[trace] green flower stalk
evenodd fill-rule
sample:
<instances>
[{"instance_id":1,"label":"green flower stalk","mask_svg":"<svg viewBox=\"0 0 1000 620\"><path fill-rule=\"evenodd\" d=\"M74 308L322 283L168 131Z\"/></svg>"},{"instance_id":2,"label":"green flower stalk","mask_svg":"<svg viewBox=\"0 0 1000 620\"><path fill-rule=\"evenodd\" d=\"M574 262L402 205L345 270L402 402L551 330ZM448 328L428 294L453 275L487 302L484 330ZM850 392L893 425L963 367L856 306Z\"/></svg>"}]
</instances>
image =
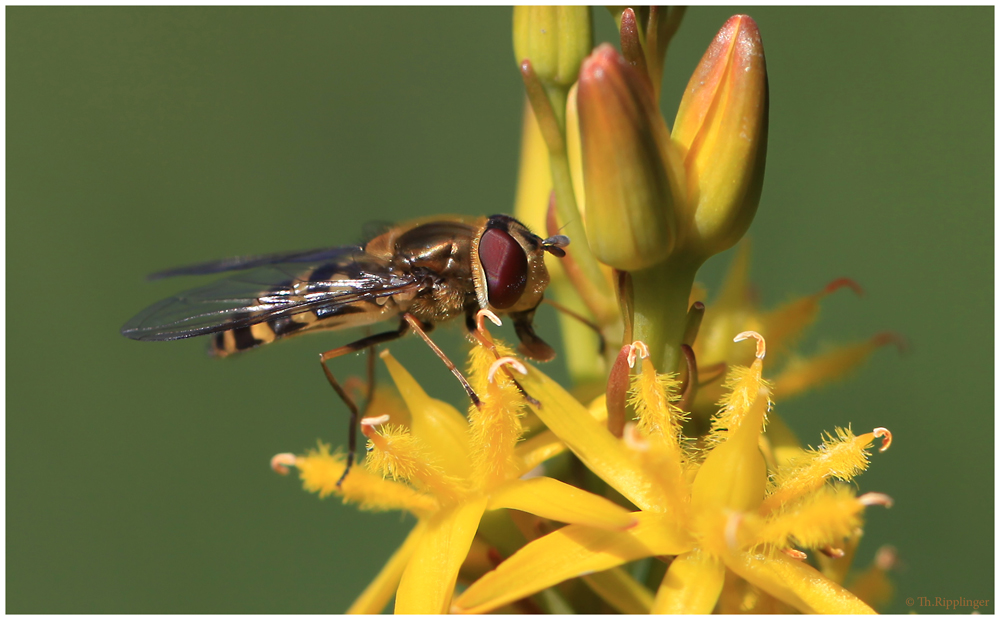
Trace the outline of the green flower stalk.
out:
<instances>
[{"instance_id":1,"label":"green flower stalk","mask_svg":"<svg viewBox=\"0 0 1000 620\"><path fill-rule=\"evenodd\" d=\"M634 337L647 343L658 366L669 372L678 370L681 358L680 346L688 329L688 297L697 271L707 258L732 246L745 233L755 213L762 189L768 125L768 90L763 48L756 24L748 16L736 16L727 21L713 41L691 78L669 140L651 131L645 139L656 141L659 153L681 152L684 164L675 168L669 155L662 159L668 174L675 169L684 177L681 190L674 187L672 201L660 201L674 212L660 220L677 222L675 246L663 260L654 264L638 264L630 270L634 292L632 325ZM591 111L582 109L580 125L584 143L594 124ZM619 87L617 94L623 98L636 95ZM648 190L641 186L632 190L640 195ZM622 202L622 209L634 208L632 202ZM659 234L665 238L669 233L664 227ZM647 216L644 221L653 226L654 220ZM654 167L660 163L654 160L646 163Z\"/></svg>"},{"instance_id":2,"label":"green flower stalk","mask_svg":"<svg viewBox=\"0 0 1000 620\"><path fill-rule=\"evenodd\" d=\"M514 13L514 37L515 57L525 85L528 99L549 153L549 166L558 222L570 238L582 239L586 236L574 188L568 149L567 104L572 84L576 81L581 63L592 47L589 7L516 7ZM594 291L584 297L593 300L588 304L595 315L604 314L597 298L610 298L610 291L600 266L586 244L578 244L568 251L571 263L578 269L577 289Z\"/></svg>"}]
</instances>

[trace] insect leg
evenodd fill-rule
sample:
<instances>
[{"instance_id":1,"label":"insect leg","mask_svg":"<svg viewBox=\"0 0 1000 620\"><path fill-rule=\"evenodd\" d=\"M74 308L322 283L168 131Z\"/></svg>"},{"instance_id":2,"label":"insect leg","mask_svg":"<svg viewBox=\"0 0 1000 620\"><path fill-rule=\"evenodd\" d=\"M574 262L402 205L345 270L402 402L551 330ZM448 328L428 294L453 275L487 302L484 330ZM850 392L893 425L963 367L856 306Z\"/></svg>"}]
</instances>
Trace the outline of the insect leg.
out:
<instances>
[{"instance_id":1,"label":"insect leg","mask_svg":"<svg viewBox=\"0 0 1000 620\"><path fill-rule=\"evenodd\" d=\"M346 392L335 378L326 363L331 359L347 354L367 349L371 352L375 345L397 339L404 335L409 327L405 321L397 330L384 332L363 338L356 341L321 354L320 359L322 368L327 379L331 386L350 411L350 421L348 451L345 469L337 483L338 488L349 472L353 464L357 445L357 430L360 417L360 412L354 401ZM374 383L374 377L373 366L374 356L369 354L370 383L368 388L369 392L368 402L370 402Z\"/></svg>"},{"instance_id":2,"label":"insect leg","mask_svg":"<svg viewBox=\"0 0 1000 620\"><path fill-rule=\"evenodd\" d=\"M459 381L476 407L480 407L480 399L459 369L455 365L435 343L430 339L425 330L423 323L410 313L406 312L401 315L404 320L414 332L418 334L443 362L446 366Z\"/></svg>"},{"instance_id":3,"label":"insect leg","mask_svg":"<svg viewBox=\"0 0 1000 620\"><path fill-rule=\"evenodd\" d=\"M363 409L362 414L366 414L371 404L374 397L376 368L375 350L375 346L369 346L366 351L366 367L367 380L366 401Z\"/></svg>"}]
</instances>

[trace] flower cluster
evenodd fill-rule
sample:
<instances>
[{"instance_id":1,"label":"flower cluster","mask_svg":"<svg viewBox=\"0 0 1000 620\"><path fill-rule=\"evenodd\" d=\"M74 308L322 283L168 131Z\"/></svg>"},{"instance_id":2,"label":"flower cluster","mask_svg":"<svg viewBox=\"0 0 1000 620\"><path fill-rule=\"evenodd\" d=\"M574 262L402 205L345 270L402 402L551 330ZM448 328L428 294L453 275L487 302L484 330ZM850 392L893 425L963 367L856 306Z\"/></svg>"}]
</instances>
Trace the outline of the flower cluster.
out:
<instances>
[{"instance_id":1,"label":"flower cluster","mask_svg":"<svg viewBox=\"0 0 1000 620\"><path fill-rule=\"evenodd\" d=\"M381 353L397 391L379 387L361 422L368 458L345 477L346 456L323 444L303 455L277 454L271 465L280 474L295 466L307 490L358 504L361 509L409 511L418 521L408 538L348 611L378 614L394 596L396 613L575 612L667 613L772 612L865 613L886 600L894 555L886 548L871 569L848 580L867 506L891 506L891 498L878 493L857 494L850 482L868 467L871 448L888 449L892 435L883 427L860 433L838 426L815 448L804 448L774 409L774 403L847 374L881 345L902 342L890 333L803 359L792 354L795 340L816 318L822 298L842 288L861 289L847 278L771 311L758 310L748 290L748 244L739 246L725 282L711 304L695 277L704 260L737 244L749 227L760 201L767 145L768 83L761 36L753 19L734 16L719 31L690 79L671 129L659 111L660 83L667 47L684 14L683 9L614 9L622 51L606 44L593 48L590 9L577 7L519 7L514 10L514 49L528 95L516 213L529 227L574 239L562 258L548 257L552 292L563 310L564 355L575 385L570 391L518 358L484 329L482 319L500 320L483 309L468 361L469 384L479 397L466 416L428 394L386 350ZM598 354L598 341L623 344ZM769 370L784 356L779 373Z\"/></svg>"}]
</instances>

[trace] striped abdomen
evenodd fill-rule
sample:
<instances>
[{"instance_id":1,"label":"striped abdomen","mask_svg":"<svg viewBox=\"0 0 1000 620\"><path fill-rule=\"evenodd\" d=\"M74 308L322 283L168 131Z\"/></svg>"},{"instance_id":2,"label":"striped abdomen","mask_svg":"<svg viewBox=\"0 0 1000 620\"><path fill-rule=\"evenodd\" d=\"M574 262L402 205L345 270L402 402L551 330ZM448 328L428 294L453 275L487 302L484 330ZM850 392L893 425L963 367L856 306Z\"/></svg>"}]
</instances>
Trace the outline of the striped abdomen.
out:
<instances>
[{"instance_id":1,"label":"striped abdomen","mask_svg":"<svg viewBox=\"0 0 1000 620\"><path fill-rule=\"evenodd\" d=\"M362 326L382 321L396 314L395 303L389 298L382 298L376 301L384 301L389 303L380 304L370 301L359 301L330 308L320 308L291 315L275 317L254 325L232 329L214 334L210 342L210 353L215 356L222 357L248 350L284 338L302 333Z\"/></svg>"}]
</instances>

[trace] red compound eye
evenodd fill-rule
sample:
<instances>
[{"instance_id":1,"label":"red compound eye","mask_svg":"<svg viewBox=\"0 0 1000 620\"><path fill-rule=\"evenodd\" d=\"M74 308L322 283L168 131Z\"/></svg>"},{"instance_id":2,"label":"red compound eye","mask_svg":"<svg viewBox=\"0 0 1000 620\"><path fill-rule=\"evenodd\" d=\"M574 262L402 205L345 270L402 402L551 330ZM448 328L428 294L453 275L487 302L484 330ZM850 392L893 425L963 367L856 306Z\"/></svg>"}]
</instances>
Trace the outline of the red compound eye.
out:
<instances>
[{"instance_id":1,"label":"red compound eye","mask_svg":"<svg viewBox=\"0 0 1000 620\"><path fill-rule=\"evenodd\" d=\"M485 273L489 304L498 309L505 309L514 305L520 298L526 286L528 269L528 261L525 252L513 237L503 230L492 228L484 231L479 244L479 257Z\"/></svg>"}]
</instances>

